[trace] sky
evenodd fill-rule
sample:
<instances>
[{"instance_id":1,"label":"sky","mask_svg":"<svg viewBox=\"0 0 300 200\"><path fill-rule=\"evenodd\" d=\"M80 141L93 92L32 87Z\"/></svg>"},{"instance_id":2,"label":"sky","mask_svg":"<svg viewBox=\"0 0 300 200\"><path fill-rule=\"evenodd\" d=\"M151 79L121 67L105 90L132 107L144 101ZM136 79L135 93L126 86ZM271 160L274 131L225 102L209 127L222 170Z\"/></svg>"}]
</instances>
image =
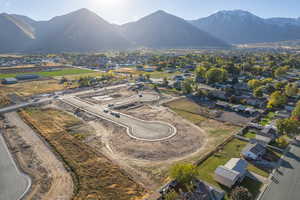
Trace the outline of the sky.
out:
<instances>
[{"instance_id":1,"label":"sky","mask_svg":"<svg viewBox=\"0 0 300 200\"><path fill-rule=\"evenodd\" d=\"M87 8L95 12L100 16L111 23L122 24L132 21L136 21L140 18L158 10L162 10L186 19L196 19L207 16L221 10L230 10L239 9L246 10L261 17L267 18L272 17L300 17L300 4L299 0L0 0L0 13L21 14L32 18L36 20L48 20L55 16L61 15L83 8Z\"/></svg>"}]
</instances>

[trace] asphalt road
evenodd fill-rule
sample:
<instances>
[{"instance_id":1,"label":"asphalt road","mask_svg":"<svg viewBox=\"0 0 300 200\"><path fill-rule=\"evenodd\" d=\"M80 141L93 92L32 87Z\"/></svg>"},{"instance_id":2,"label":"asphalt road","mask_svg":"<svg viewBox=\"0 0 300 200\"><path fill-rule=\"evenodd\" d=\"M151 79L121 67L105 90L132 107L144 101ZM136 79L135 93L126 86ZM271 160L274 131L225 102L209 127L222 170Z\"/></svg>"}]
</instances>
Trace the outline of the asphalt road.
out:
<instances>
[{"instance_id":1,"label":"asphalt road","mask_svg":"<svg viewBox=\"0 0 300 200\"><path fill-rule=\"evenodd\" d=\"M4 140L1 134L0 135L0 200L18 200L26 193L29 188L31 184L30 178L26 175L20 172L16 165L15 164L13 159L8 150Z\"/></svg>"},{"instance_id":2,"label":"asphalt road","mask_svg":"<svg viewBox=\"0 0 300 200\"><path fill-rule=\"evenodd\" d=\"M276 174L272 180L272 182L265 192L261 198L261 200L300 200L300 147L298 146L291 145L291 148L288 154L284 157L278 172Z\"/></svg>"},{"instance_id":3,"label":"asphalt road","mask_svg":"<svg viewBox=\"0 0 300 200\"><path fill-rule=\"evenodd\" d=\"M105 119L127 128L127 132L130 137L140 140L149 141L155 141L164 140L174 136L176 133L176 128L169 124L162 122L154 122L144 121L131 116L126 115L121 113L119 118L114 116L110 113L106 113L103 111L107 108L106 105L94 105L84 102L77 98L70 96L66 97L60 99L63 101L77 107L89 112L97 115ZM142 98L135 96L141 101L148 101L152 99L157 99L157 97L152 94L144 94ZM130 97L131 101L135 97ZM126 102L126 99L122 100Z\"/></svg>"}]
</instances>

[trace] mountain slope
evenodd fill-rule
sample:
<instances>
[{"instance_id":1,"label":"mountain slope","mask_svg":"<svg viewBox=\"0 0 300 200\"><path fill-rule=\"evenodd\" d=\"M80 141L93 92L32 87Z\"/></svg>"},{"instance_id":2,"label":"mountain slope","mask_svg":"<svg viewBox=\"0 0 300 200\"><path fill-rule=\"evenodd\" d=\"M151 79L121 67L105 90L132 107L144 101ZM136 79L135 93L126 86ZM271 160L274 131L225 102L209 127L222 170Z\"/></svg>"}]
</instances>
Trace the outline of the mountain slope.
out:
<instances>
[{"instance_id":1,"label":"mountain slope","mask_svg":"<svg viewBox=\"0 0 300 200\"><path fill-rule=\"evenodd\" d=\"M131 46L130 42L125 39L115 28L115 27L104 20L94 13L86 9L82 9L72 13L54 18L49 21L39 22L36 26L38 39L35 42L31 49L31 50L40 51L60 52L65 51L96 51L100 50L123 49L129 48Z\"/></svg>"},{"instance_id":2,"label":"mountain slope","mask_svg":"<svg viewBox=\"0 0 300 200\"><path fill-rule=\"evenodd\" d=\"M169 48L200 47L227 47L228 45L224 42L198 29L184 20L178 17L169 14L163 11L158 11L141 19L135 22L129 23L120 27L121 31L128 40L133 41L137 45L146 47L157 48Z\"/></svg>"},{"instance_id":3,"label":"mountain slope","mask_svg":"<svg viewBox=\"0 0 300 200\"><path fill-rule=\"evenodd\" d=\"M221 11L214 14L205 18L202 18L198 20L191 21L191 23L199 28L212 34L230 43L250 43L269 42L273 42L287 40L291 40L300 39L300 27L296 26L290 24L283 27L275 23L271 23L264 19L254 15L249 12L240 10L235 10L233 11Z\"/></svg>"},{"instance_id":4,"label":"mountain slope","mask_svg":"<svg viewBox=\"0 0 300 200\"><path fill-rule=\"evenodd\" d=\"M22 21L21 21L14 17L4 13L5 14L0 14L0 25L1 29L0 34L0 52L1 52L24 51L29 44L35 39L35 35L31 27L27 24Z\"/></svg>"}]
</instances>

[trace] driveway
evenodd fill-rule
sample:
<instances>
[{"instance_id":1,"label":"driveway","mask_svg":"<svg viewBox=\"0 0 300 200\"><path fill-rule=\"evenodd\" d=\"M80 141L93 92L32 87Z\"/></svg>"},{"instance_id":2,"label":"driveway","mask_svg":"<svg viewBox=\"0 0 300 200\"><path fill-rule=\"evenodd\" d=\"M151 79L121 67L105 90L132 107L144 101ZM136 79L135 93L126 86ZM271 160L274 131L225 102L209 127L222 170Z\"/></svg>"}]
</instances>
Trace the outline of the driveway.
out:
<instances>
[{"instance_id":1,"label":"driveway","mask_svg":"<svg viewBox=\"0 0 300 200\"><path fill-rule=\"evenodd\" d=\"M271 178L272 181L268 188L267 188L265 192L260 199L263 200L296 200L300 199L300 146L291 145L289 151L283 159L281 165L281 166L278 171L272 179Z\"/></svg>"},{"instance_id":2,"label":"driveway","mask_svg":"<svg viewBox=\"0 0 300 200\"><path fill-rule=\"evenodd\" d=\"M31 184L31 181L29 177L21 172L20 172L13 159L6 145L3 137L0 131L0 199L3 200L17 200L21 198L28 190Z\"/></svg>"}]
</instances>

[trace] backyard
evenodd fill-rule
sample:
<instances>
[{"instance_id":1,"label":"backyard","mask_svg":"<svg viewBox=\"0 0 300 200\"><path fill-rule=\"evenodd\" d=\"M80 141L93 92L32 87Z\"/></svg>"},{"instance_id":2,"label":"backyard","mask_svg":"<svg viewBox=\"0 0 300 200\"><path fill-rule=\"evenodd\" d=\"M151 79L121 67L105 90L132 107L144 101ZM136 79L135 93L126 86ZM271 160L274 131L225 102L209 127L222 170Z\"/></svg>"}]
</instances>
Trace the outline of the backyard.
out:
<instances>
[{"instance_id":1,"label":"backyard","mask_svg":"<svg viewBox=\"0 0 300 200\"><path fill-rule=\"evenodd\" d=\"M225 164L232 158L239 158L242 150L247 144L247 142L239 140L240 139L234 139L231 141L223 147L220 151L215 153L202 163L198 166L199 172L199 178L211 184L224 190L229 191L229 189L217 183L214 179L214 172L216 168L220 165L224 165ZM248 170L264 177L268 177L269 173L260 169L249 163ZM245 181L252 183L250 184L241 184L243 185L251 191L256 191L252 188L254 187L256 188L259 183L256 183L256 181L250 179L250 180L245 179Z\"/></svg>"}]
</instances>

